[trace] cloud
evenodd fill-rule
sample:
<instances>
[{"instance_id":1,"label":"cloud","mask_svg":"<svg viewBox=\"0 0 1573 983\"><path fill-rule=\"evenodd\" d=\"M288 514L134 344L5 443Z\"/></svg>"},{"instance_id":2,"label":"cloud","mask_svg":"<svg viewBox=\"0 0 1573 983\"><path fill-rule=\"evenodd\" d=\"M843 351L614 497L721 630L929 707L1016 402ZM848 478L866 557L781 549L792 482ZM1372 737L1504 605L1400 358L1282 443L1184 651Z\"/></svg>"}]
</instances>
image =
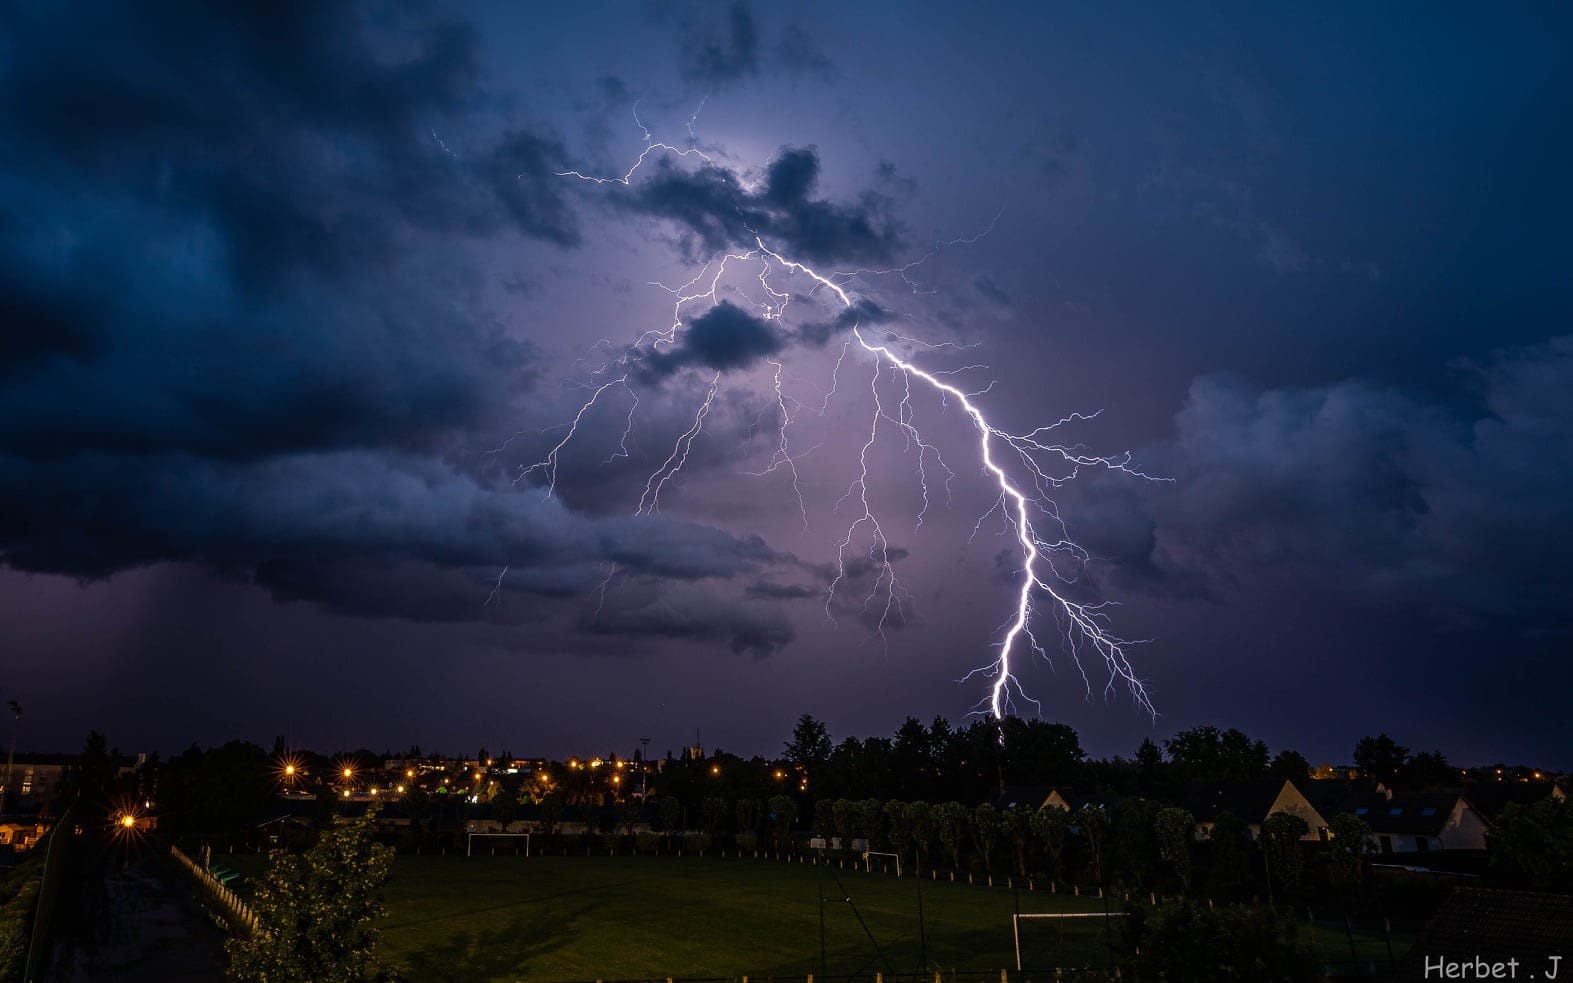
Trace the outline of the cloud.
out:
<instances>
[{"instance_id":1,"label":"cloud","mask_svg":"<svg viewBox=\"0 0 1573 983\"><path fill-rule=\"evenodd\" d=\"M605 636L650 637L702 642L723 641L734 654L750 654L757 659L767 658L795 640L795 629L776 606L730 599L705 586L691 585L641 589L620 589L609 594L605 605L580 620L579 627L590 635Z\"/></svg>"},{"instance_id":2,"label":"cloud","mask_svg":"<svg viewBox=\"0 0 1573 983\"><path fill-rule=\"evenodd\" d=\"M339 610L410 617L479 617L489 578L508 565L507 589L549 596L577 595L592 587L603 564L613 563L629 574L676 580L724 579L760 570L779 558L757 537L738 538L715 528L656 516L591 519L537 493L492 489L431 459L360 451L278 456L255 462L223 462L174 453L160 455L88 454L38 462L0 456L0 536L6 564L17 569L92 578L161 562L196 561L267 586L286 598L317 600Z\"/></svg>"},{"instance_id":3,"label":"cloud","mask_svg":"<svg viewBox=\"0 0 1573 983\"><path fill-rule=\"evenodd\" d=\"M814 263L888 260L901 246L901 234L886 196L866 191L855 204L839 204L815 196L821 169L817 148L783 148L766 167L764 179L756 190L749 190L732 171L712 164L688 171L664 157L653 166L653 174L615 198L620 207L678 223L705 253L718 253L735 246L753 247L756 235L792 258Z\"/></svg>"},{"instance_id":4,"label":"cloud","mask_svg":"<svg viewBox=\"0 0 1573 983\"><path fill-rule=\"evenodd\" d=\"M778 353L784 347L785 337L768 322L753 316L728 301L722 301L688 323L673 345L650 351L635 367L647 382L657 380L689 367L701 367L723 372L751 367L762 359Z\"/></svg>"},{"instance_id":5,"label":"cloud","mask_svg":"<svg viewBox=\"0 0 1573 983\"><path fill-rule=\"evenodd\" d=\"M681 73L688 81L703 84L713 88L758 75L760 70L759 33L752 11L746 2L739 0L727 8L726 26L723 30L690 29L684 41L681 59Z\"/></svg>"},{"instance_id":6,"label":"cloud","mask_svg":"<svg viewBox=\"0 0 1573 983\"><path fill-rule=\"evenodd\" d=\"M1402 391L1358 382L1258 391L1215 377L1197 381L1176 421L1176 440L1143 455L1144 467L1176 478L1173 484L1134 489L1128 481L1098 480L1073 529L1095 553L1111 558L1126 581L1183 593L1229 591L1237 584L1276 578L1305 579L1373 606L1399 604L1421 609L1446 624L1516 621L1526 629L1569 630L1567 599L1573 596L1573 560L1545 544L1573 539L1573 504L1566 487L1573 476L1573 338L1561 337L1533 346L1500 352L1483 364L1459 364L1477 402L1465 407L1422 401Z\"/></svg>"}]
</instances>

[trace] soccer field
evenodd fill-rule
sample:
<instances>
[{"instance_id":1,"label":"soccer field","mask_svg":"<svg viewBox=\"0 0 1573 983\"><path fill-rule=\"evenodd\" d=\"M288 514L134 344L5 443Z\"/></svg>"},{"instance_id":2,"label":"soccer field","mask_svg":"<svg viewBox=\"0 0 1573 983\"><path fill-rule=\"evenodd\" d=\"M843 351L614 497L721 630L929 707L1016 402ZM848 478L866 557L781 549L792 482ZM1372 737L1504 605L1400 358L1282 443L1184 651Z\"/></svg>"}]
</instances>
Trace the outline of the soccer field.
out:
<instances>
[{"instance_id":1,"label":"soccer field","mask_svg":"<svg viewBox=\"0 0 1573 983\"><path fill-rule=\"evenodd\" d=\"M799 976L820 972L820 871L812 865L718 857L529 857L501 856L398 857L387 893L389 916L382 925L381 954L410 978L543 981L680 977ZM929 967L996 970L1015 966L1011 919L1018 899L1021 912L1068 911L1103 912L1101 900L921 880L924 940L919 941L919 880L841 870L830 864L822 881L824 898L840 898L843 888L854 904L832 900L823 905L827 970L831 974L915 973L925 946ZM1028 966L1108 964L1102 918L1066 919L1064 941L1046 920L1023 929L1023 948Z\"/></svg>"}]
</instances>

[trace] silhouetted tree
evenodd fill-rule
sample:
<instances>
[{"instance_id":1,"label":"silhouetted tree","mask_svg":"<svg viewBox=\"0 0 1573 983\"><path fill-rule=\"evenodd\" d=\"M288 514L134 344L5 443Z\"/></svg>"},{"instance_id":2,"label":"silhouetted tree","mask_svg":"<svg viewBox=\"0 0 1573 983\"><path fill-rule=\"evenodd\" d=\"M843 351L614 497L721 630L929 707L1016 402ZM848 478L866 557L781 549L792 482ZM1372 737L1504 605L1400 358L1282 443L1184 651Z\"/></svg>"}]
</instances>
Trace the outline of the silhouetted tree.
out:
<instances>
[{"instance_id":1,"label":"silhouetted tree","mask_svg":"<svg viewBox=\"0 0 1573 983\"><path fill-rule=\"evenodd\" d=\"M799 717L791 740L785 744L785 756L792 762L803 767L816 776L820 767L828 761L832 754L832 745L825 725L805 712Z\"/></svg>"},{"instance_id":2,"label":"silhouetted tree","mask_svg":"<svg viewBox=\"0 0 1573 983\"><path fill-rule=\"evenodd\" d=\"M1398 744L1385 733L1373 737L1363 737L1356 743L1353 753L1354 762L1367 776L1390 784L1394 783L1409 759L1409 749Z\"/></svg>"},{"instance_id":3,"label":"silhouetted tree","mask_svg":"<svg viewBox=\"0 0 1573 983\"><path fill-rule=\"evenodd\" d=\"M1186 892L1190 890L1191 870L1191 845L1194 839L1195 819L1189 811L1176 807L1168 807L1159 811L1155 818L1155 830L1160 857L1174 870Z\"/></svg>"}]
</instances>

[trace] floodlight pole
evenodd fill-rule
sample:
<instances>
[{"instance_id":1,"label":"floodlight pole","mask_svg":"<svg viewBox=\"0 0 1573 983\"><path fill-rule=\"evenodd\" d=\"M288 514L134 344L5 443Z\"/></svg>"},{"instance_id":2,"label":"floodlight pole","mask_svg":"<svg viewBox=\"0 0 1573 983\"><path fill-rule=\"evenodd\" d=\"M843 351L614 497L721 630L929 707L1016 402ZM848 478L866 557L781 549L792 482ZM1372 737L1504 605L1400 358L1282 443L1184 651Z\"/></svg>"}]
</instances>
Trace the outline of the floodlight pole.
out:
<instances>
[{"instance_id":1,"label":"floodlight pole","mask_svg":"<svg viewBox=\"0 0 1573 983\"><path fill-rule=\"evenodd\" d=\"M22 709L17 701L11 700L8 705L14 715L13 734L8 754L3 787L0 787L0 814L4 814L6 801L11 797L14 755L18 739L20 719L22 713Z\"/></svg>"},{"instance_id":2,"label":"floodlight pole","mask_svg":"<svg viewBox=\"0 0 1573 983\"><path fill-rule=\"evenodd\" d=\"M825 861L823 848L820 848L816 867L818 886L819 910L819 930L821 954L821 978L828 980L825 915L824 908L825 900L823 886L823 876Z\"/></svg>"}]
</instances>

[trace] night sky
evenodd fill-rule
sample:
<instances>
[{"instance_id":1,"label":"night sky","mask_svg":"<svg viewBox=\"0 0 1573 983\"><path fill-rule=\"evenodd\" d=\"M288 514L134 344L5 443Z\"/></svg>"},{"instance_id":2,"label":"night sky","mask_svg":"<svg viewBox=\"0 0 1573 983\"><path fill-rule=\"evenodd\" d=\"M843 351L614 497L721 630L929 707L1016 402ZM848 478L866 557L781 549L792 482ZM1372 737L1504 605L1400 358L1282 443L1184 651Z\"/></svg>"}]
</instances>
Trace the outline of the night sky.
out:
<instances>
[{"instance_id":1,"label":"night sky","mask_svg":"<svg viewBox=\"0 0 1573 983\"><path fill-rule=\"evenodd\" d=\"M1235 727L1316 760L1348 761L1355 738L1379 731L1466 764L1508 759L1569 768L1573 667L1573 277L1569 271L1573 14L1563 4L1135 6L787 4L504 4L430 12L403 5L15 4L0 13L0 696L24 704L22 748L73 749L95 727L126 751L283 736L294 745L558 754L679 748L694 738L736 753L777 753L800 712L826 721L834 738L891 733L907 715L960 721L986 692L977 678L1010 614L1021 559L997 510L964 414L915 388L910 418L955 477L926 457L931 505L923 516L916 450L888 419L869 454L868 494L903 593L888 605L861 530L827 613L838 548L860 508L854 482L878 391L893 416L903 383L848 340L851 318L805 275L775 278L791 304L775 319L757 264L733 264L711 304L691 304L671 345L643 342L628 385L603 393L560 453L554 495L542 462L593 390L646 333L672 327L675 288L753 239L844 284L865 332L968 390L998 427L1019 433L1081 413L1054 435L1166 482L1090 466L1052 496L1087 559L1056 566L1073 596L1106 609L1157 709L1156 722L1091 658L1079 673L1046 608L1038 621L1048 659L1022 669L1022 686L1102 756L1201 722ZM656 514L637 516L641 495L719 377L712 407ZM767 471L781 439L777 364L804 510L784 468ZM563 175L622 177L646 146L640 121L660 143L624 186Z\"/></svg>"}]
</instances>

